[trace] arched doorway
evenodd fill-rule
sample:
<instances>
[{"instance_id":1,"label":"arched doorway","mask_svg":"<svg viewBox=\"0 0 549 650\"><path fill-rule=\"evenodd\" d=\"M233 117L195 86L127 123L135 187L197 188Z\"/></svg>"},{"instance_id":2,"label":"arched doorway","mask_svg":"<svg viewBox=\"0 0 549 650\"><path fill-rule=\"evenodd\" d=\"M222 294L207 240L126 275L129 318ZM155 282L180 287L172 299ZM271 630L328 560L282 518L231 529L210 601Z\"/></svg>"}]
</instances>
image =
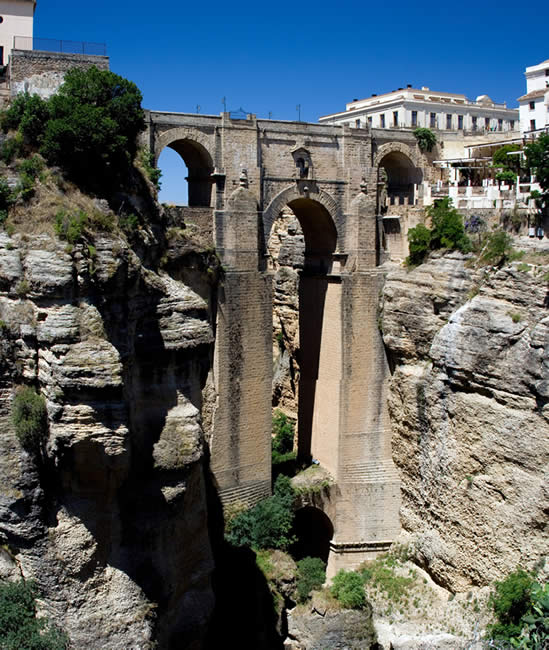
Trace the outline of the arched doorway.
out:
<instances>
[{"instance_id":1,"label":"arched doorway","mask_svg":"<svg viewBox=\"0 0 549 650\"><path fill-rule=\"evenodd\" d=\"M414 205L415 199L415 186L422 182L422 172L420 168L415 167L411 159L406 155L399 151L392 151L383 156L379 165L385 169L387 176L387 200L389 205Z\"/></svg>"},{"instance_id":2,"label":"arched doorway","mask_svg":"<svg viewBox=\"0 0 549 650\"><path fill-rule=\"evenodd\" d=\"M176 152L184 162L188 174L185 178L184 172L182 167L181 185L187 181L187 205L190 207L211 207L212 183L212 174L214 170L213 162L209 153L203 145L190 139L184 138L170 142L166 147ZM159 165L162 169L160 162L163 158L162 154L159 155ZM183 194L178 190L178 195Z\"/></svg>"},{"instance_id":3,"label":"arched doorway","mask_svg":"<svg viewBox=\"0 0 549 650\"><path fill-rule=\"evenodd\" d=\"M306 506L296 511L294 523L294 528L297 540L292 550L292 554L297 561L305 557L318 557L327 563L330 549L330 543L334 534L334 528L332 523L328 516L321 510L312 506Z\"/></svg>"},{"instance_id":4,"label":"arched doorway","mask_svg":"<svg viewBox=\"0 0 549 650\"><path fill-rule=\"evenodd\" d=\"M328 209L320 202L309 197L297 196L290 199L273 221L268 242L268 254L273 272L273 361L274 365L273 406L281 409L297 421L298 437L298 454L301 460L310 461L313 457L334 474L337 466L337 441L335 420L338 410L338 391L336 386L340 379L340 317L341 287L339 279L330 275L337 243L337 231Z\"/></svg>"}]
</instances>

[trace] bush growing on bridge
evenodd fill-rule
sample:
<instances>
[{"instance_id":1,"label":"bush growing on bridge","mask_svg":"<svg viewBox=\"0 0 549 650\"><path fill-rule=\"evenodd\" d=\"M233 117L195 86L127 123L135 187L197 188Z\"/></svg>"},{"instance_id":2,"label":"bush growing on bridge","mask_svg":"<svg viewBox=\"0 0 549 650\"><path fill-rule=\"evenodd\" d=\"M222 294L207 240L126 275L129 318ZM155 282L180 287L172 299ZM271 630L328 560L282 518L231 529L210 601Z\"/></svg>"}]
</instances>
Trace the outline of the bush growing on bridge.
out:
<instances>
[{"instance_id":1,"label":"bush growing on bridge","mask_svg":"<svg viewBox=\"0 0 549 650\"><path fill-rule=\"evenodd\" d=\"M293 451L294 441L294 426L291 420L280 410L275 410L272 420L272 461L273 465L283 463L287 461L296 459Z\"/></svg>"},{"instance_id":2,"label":"bush growing on bridge","mask_svg":"<svg viewBox=\"0 0 549 650\"><path fill-rule=\"evenodd\" d=\"M419 127L412 132L416 138L419 147L422 152L431 152L436 144L436 135L429 128Z\"/></svg>"},{"instance_id":3,"label":"bush growing on bridge","mask_svg":"<svg viewBox=\"0 0 549 650\"><path fill-rule=\"evenodd\" d=\"M44 617L36 618L36 599L38 591L34 582L21 580L17 582L0 582L0 649L5 650L65 650L68 646L68 639L62 631L51 625Z\"/></svg>"},{"instance_id":4,"label":"bush growing on bridge","mask_svg":"<svg viewBox=\"0 0 549 650\"><path fill-rule=\"evenodd\" d=\"M251 508L239 514L231 520L226 535L226 540L234 546L248 546L255 549L264 549L269 548L285 550L293 543L294 539L291 533L294 519L293 504L295 494L289 478L285 476L279 476L276 481L273 496L261 501Z\"/></svg>"},{"instance_id":5,"label":"bush growing on bridge","mask_svg":"<svg viewBox=\"0 0 549 650\"><path fill-rule=\"evenodd\" d=\"M351 609L362 609L366 604L366 599L363 584L363 580L360 574L354 571L346 571L342 569L336 575L333 580L331 591L332 595L339 601L344 608Z\"/></svg>"}]
</instances>

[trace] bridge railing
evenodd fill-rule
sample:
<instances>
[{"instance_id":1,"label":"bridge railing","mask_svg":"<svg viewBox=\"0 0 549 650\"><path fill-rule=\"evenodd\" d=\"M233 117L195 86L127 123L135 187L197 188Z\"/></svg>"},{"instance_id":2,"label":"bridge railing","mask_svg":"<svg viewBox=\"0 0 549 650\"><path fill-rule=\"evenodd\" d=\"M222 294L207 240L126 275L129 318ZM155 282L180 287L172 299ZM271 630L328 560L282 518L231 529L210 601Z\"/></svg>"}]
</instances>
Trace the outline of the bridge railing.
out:
<instances>
[{"instance_id":1,"label":"bridge railing","mask_svg":"<svg viewBox=\"0 0 549 650\"><path fill-rule=\"evenodd\" d=\"M100 56L106 56L107 52L106 43L97 43L55 39L26 36L16 36L14 38L14 42L13 49L77 54Z\"/></svg>"}]
</instances>

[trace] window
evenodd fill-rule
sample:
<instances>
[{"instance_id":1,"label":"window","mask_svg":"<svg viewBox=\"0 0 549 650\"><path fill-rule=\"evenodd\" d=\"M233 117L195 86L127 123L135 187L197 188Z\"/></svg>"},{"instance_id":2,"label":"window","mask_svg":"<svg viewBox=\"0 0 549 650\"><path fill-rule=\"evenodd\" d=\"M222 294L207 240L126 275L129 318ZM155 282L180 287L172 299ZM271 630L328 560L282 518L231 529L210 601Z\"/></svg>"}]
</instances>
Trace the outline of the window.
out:
<instances>
[{"instance_id":1,"label":"window","mask_svg":"<svg viewBox=\"0 0 549 650\"><path fill-rule=\"evenodd\" d=\"M531 120L530 121L530 129L531 131L535 131L536 129L536 123L535 119Z\"/></svg>"},{"instance_id":2,"label":"window","mask_svg":"<svg viewBox=\"0 0 549 650\"><path fill-rule=\"evenodd\" d=\"M485 129L488 130L490 129L490 119L489 117L485 117Z\"/></svg>"},{"instance_id":3,"label":"window","mask_svg":"<svg viewBox=\"0 0 549 650\"><path fill-rule=\"evenodd\" d=\"M498 119L498 131L502 131L503 129L503 119Z\"/></svg>"},{"instance_id":4,"label":"window","mask_svg":"<svg viewBox=\"0 0 549 650\"><path fill-rule=\"evenodd\" d=\"M432 128L436 128L436 113L432 113L434 112L430 113L430 127Z\"/></svg>"},{"instance_id":5,"label":"window","mask_svg":"<svg viewBox=\"0 0 549 650\"><path fill-rule=\"evenodd\" d=\"M356 119L355 122L355 127L357 128L361 128L361 121L360 119Z\"/></svg>"},{"instance_id":6,"label":"window","mask_svg":"<svg viewBox=\"0 0 549 650\"><path fill-rule=\"evenodd\" d=\"M372 116L368 116L367 120L369 125L372 126Z\"/></svg>"},{"instance_id":7,"label":"window","mask_svg":"<svg viewBox=\"0 0 549 650\"><path fill-rule=\"evenodd\" d=\"M529 109L531 110L535 110L535 101L530 101L529 104Z\"/></svg>"},{"instance_id":8,"label":"window","mask_svg":"<svg viewBox=\"0 0 549 650\"><path fill-rule=\"evenodd\" d=\"M381 128L385 128L385 114L381 114L380 117L380 126Z\"/></svg>"},{"instance_id":9,"label":"window","mask_svg":"<svg viewBox=\"0 0 549 650\"><path fill-rule=\"evenodd\" d=\"M549 77L549 68L547 69L545 69L545 76L548 77Z\"/></svg>"},{"instance_id":10,"label":"window","mask_svg":"<svg viewBox=\"0 0 549 650\"><path fill-rule=\"evenodd\" d=\"M475 131L477 130L477 120L478 120L477 116L472 116L472 130Z\"/></svg>"},{"instance_id":11,"label":"window","mask_svg":"<svg viewBox=\"0 0 549 650\"><path fill-rule=\"evenodd\" d=\"M510 120L510 130L514 130L515 128L515 120Z\"/></svg>"},{"instance_id":12,"label":"window","mask_svg":"<svg viewBox=\"0 0 549 650\"><path fill-rule=\"evenodd\" d=\"M446 129L451 129L452 127L452 116L451 114L447 114L446 117Z\"/></svg>"},{"instance_id":13,"label":"window","mask_svg":"<svg viewBox=\"0 0 549 650\"><path fill-rule=\"evenodd\" d=\"M394 127L398 127L398 111L394 111L393 114L393 125Z\"/></svg>"},{"instance_id":14,"label":"window","mask_svg":"<svg viewBox=\"0 0 549 650\"><path fill-rule=\"evenodd\" d=\"M411 115L412 125L414 127L418 126L417 125L417 111L412 111Z\"/></svg>"},{"instance_id":15,"label":"window","mask_svg":"<svg viewBox=\"0 0 549 650\"><path fill-rule=\"evenodd\" d=\"M463 130L463 117L462 115L458 115L458 130Z\"/></svg>"}]
</instances>

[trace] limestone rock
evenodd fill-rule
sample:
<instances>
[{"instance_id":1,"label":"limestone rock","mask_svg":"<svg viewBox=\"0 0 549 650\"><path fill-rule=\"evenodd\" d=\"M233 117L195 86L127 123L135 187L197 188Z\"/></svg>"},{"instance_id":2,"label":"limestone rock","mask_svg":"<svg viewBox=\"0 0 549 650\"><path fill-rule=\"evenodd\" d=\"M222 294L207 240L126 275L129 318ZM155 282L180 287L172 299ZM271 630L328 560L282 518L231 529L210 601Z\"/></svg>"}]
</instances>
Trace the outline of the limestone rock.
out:
<instances>
[{"instance_id":1,"label":"limestone rock","mask_svg":"<svg viewBox=\"0 0 549 650\"><path fill-rule=\"evenodd\" d=\"M403 504L400 515L404 529L413 533L416 558L441 583L459 591L501 578L519 564L532 569L547 546L549 478L545 470L549 460L549 426L547 420L547 400L549 345L545 300L546 287L538 278L513 266L487 272L468 269L461 254L434 257L411 272L399 269L389 273L384 292L382 325L385 343L394 366L389 402L393 431L393 456L402 480Z\"/></svg>"}]
</instances>

